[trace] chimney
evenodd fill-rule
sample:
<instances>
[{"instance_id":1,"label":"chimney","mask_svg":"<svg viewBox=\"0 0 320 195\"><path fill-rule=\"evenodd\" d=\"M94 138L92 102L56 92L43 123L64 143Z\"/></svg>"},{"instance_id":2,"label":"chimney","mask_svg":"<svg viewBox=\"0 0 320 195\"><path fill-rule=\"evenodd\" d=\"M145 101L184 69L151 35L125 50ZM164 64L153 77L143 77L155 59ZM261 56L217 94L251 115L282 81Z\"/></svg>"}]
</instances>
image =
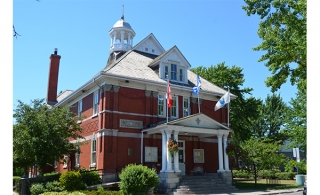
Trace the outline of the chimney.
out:
<instances>
[{"instance_id":1,"label":"chimney","mask_svg":"<svg viewBox=\"0 0 320 195\"><path fill-rule=\"evenodd\" d=\"M53 105L57 103L57 91L58 81L59 65L61 56L57 54L58 52L56 47L53 55L52 53L50 57L49 72L47 97L46 99L48 105Z\"/></svg>"}]
</instances>

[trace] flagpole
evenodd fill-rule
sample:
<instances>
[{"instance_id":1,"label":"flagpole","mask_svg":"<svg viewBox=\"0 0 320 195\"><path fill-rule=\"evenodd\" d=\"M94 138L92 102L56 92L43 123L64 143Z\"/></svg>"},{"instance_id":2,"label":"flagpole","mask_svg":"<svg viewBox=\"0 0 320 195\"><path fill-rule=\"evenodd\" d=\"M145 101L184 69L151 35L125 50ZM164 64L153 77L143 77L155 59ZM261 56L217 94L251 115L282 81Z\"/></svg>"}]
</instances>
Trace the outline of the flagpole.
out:
<instances>
[{"instance_id":1,"label":"flagpole","mask_svg":"<svg viewBox=\"0 0 320 195\"><path fill-rule=\"evenodd\" d=\"M198 76L197 74L197 79L198 93L198 108L200 114L200 105L199 98L200 90L199 83Z\"/></svg>"},{"instance_id":2,"label":"flagpole","mask_svg":"<svg viewBox=\"0 0 320 195\"><path fill-rule=\"evenodd\" d=\"M167 94L166 97L167 102L166 100L167 110L167 124L168 122L168 105L169 101L168 103L169 100L168 87L169 78L167 74L167 88L166 93Z\"/></svg>"},{"instance_id":3,"label":"flagpole","mask_svg":"<svg viewBox=\"0 0 320 195\"><path fill-rule=\"evenodd\" d=\"M230 107L230 103L231 103L230 99L230 95L229 86L228 87L229 100L228 107L228 128L229 126L229 119Z\"/></svg>"}]
</instances>

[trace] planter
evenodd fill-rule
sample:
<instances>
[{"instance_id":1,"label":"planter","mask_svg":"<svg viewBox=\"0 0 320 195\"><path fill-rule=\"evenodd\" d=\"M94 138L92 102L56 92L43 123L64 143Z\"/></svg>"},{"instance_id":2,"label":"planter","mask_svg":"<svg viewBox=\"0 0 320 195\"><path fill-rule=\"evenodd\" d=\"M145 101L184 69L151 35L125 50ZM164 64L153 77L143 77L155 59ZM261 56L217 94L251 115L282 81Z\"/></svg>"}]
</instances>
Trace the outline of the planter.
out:
<instances>
[{"instance_id":1,"label":"planter","mask_svg":"<svg viewBox=\"0 0 320 195\"><path fill-rule=\"evenodd\" d=\"M152 188L150 188L147 194L148 195L153 195L154 191L154 187Z\"/></svg>"}]
</instances>

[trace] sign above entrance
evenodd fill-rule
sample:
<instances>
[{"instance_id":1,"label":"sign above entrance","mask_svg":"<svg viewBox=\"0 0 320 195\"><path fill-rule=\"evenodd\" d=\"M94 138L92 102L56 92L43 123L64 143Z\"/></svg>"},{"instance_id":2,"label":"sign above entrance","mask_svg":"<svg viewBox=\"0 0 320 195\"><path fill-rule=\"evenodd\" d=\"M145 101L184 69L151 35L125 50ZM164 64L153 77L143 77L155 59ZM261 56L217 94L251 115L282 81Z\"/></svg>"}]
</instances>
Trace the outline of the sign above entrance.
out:
<instances>
[{"instance_id":1,"label":"sign above entrance","mask_svg":"<svg viewBox=\"0 0 320 195\"><path fill-rule=\"evenodd\" d=\"M127 128L142 129L143 127L143 121L132 120L120 119L120 127Z\"/></svg>"}]
</instances>

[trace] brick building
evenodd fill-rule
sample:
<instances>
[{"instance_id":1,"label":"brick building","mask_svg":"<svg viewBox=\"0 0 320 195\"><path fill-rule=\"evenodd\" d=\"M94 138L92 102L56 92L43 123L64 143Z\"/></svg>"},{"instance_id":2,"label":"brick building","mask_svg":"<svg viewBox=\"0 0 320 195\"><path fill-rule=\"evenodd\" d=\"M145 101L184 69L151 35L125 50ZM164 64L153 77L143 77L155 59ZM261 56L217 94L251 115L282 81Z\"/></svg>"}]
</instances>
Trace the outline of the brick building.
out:
<instances>
[{"instance_id":1,"label":"brick building","mask_svg":"<svg viewBox=\"0 0 320 195\"><path fill-rule=\"evenodd\" d=\"M58 107L67 106L72 106L71 111L77 114L82 127L84 140L69 140L73 143L78 142L86 143L80 146L80 152L65 157L67 163L63 164L56 163L55 171L64 172L75 168L98 169L103 176L103 182L114 181L116 175L122 168L131 163L142 164L156 169L163 184L169 188L174 187L179 180L180 175L190 174L193 170L198 169L206 173L218 173L231 182L229 163L225 150L231 130L227 125L228 119L228 109L224 108L214 111L217 101L227 92L201 77L201 88L199 97L191 92L193 87L197 85L197 75L188 70L192 67L176 45L166 51L152 33L136 44L132 45L135 32L123 16L114 25L109 32L111 39L110 54L106 65L102 65L102 70L74 91L68 90L57 96L58 73L60 64L60 57L56 49L50 58L49 80L47 98L47 103ZM168 153L167 144L168 139L178 140L179 151L172 156ZM167 78L168 74L173 102L172 108L167 109L166 95L167 87ZM230 99L237 98L232 93Z\"/></svg>"}]
</instances>

